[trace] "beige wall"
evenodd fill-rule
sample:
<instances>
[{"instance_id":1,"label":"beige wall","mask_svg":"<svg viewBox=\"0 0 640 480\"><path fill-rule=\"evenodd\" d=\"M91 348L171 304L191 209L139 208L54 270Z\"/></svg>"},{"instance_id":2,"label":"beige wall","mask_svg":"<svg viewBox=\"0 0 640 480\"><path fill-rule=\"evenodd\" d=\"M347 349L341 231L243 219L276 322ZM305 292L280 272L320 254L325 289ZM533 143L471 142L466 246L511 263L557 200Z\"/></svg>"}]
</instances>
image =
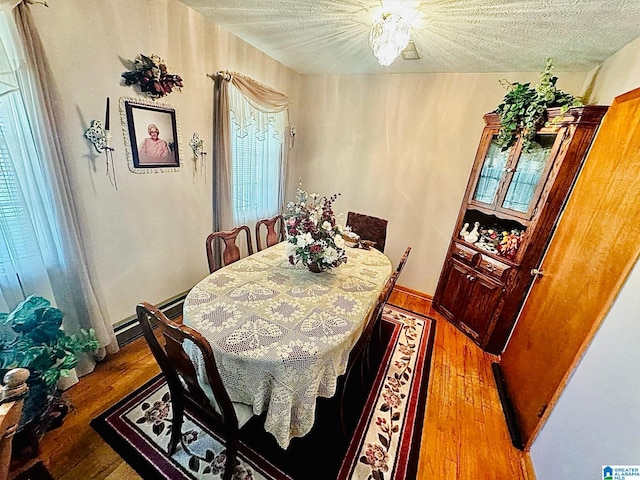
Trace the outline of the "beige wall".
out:
<instances>
[{"instance_id":1,"label":"beige wall","mask_svg":"<svg viewBox=\"0 0 640 480\"><path fill-rule=\"evenodd\" d=\"M294 101L291 118L295 121L300 77L269 57L205 20L201 15L174 0L49 0L49 9L35 4L31 8L49 58L61 100L59 107L62 122L59 128L82 226L83 237L95 287L104 300L107 318L116 323L134 314L136 304L141 301L161 302L189 289L208 273L204 241L212 226L212 187L209 166L206 178L195 168L188 142L194 132L199 132L207 151L211 152L213 81L205 75L223 69L239 71L290 95ZM175 107L181 135L182 170L176 173L134 174L128 170L117 106L119 97L142 97L134 87L121 85L120 76L126 69L119 58L132 60L139 53L160 55L184 80L185 88L157 101ZM104 155L97 155L82 135L92 119L104 119L106 96L111 98L111 123L118 187L116 192L106 177Z\"/></svg>"},{"instance_id":2,"label":"beige wall","mask_svg":"<svg viewBox=\"0 0 640 480\"><path fill-rule=\"evenodd\" d=\"M304 188L323 194L342 193L334 208L346 215L349 209L389 219L385 252L396 264L407 246L413 249L398 284L429 294L434 293L483 127L483 115L495 109L506 93L498 80L505 78L513 82L537 82L537 73L503 73L499 74L404 74L370 75L305 75L296 145L298 162L294 174L302 178ZM557 73L559 88L577 96L585 77L585 73Z\"/></svg>"},{"instance_id":3,"label":"beige wall","mask_svg":"<svg viewBox=\"0 0 640 480\"><path fill-rule=\"evenodd\" d=\"M634 89L640 87L640 63L638 60L640 53L640 37L621 49L614 55L608 58L602 65L590 72L583 89L583 95L587 96L590 102L597 104L610 105L616 96Z\"/></svg>"}]
</instances>

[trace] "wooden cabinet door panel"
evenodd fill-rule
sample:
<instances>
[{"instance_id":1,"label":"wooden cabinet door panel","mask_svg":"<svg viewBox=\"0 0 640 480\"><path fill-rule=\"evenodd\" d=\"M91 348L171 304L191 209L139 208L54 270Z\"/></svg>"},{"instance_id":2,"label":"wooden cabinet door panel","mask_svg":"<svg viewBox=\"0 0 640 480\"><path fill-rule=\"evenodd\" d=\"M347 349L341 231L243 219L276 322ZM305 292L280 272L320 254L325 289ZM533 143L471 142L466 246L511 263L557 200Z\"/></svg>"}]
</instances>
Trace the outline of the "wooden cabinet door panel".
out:
<instances>
[{"instance_id":1,"label":"wooden cabinet door panel","mask_svg":"<svg viewBox=\"0 0 640 480\"><path fill-rule=\"evenodd\" d=\"M462 315L466 307L466 303L460 300L465 297L469 281L465 278L468 273L468 269L453 260L448 260L443 276L443 285L447 285L441 290L442 294L438 300L438 303L441 309L441 313L450 321L454 321Z\"/></svg>"},{"instance_id":2,"label":"wooden cabinet door panel","mask_svg":"<svg viewBox=\"0 0 640 480\"><path fill-rule=\"evenodd\" d=\"M499 314L499 306L504 290L503 285L472 271L466 279L469 285L467 293L466 306L464 312L459 319L462 328L481 343L485 341L489 327L492 322L493 318Z\"/></svg>"},{"instance_id":3,"label":"wooden cabinet door panel","mask_svg":"<svg viewBox=\"0 0 640 480\"><path fill-rule=\"evenodd\" d=\"M449 260L444 277L446 287L442 289L442 295L438 300L438 304L445 317L457 324L460 328L480 343L484 342L489 327L493 319L499 312L498 306L501 300L504 290L501 284L454 260Z\"/></svg>"}]
</instances>

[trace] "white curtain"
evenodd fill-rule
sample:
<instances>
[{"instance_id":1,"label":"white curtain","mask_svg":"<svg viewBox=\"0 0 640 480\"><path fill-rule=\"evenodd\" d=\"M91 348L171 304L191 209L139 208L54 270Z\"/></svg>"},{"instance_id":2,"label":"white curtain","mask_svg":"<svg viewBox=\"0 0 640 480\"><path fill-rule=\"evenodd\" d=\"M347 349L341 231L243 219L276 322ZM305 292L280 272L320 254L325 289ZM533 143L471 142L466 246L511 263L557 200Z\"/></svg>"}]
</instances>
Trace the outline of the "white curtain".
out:
<instances>
[{"instance_id":1,"label":"white curtain","mask_svg":"<svg viewBox=\"0 0 640 480\"><path fill-rule=\"evenodd\" d=\"M288 107L291 102L286 95L235 72L222 71L210 76L215 80L214 93L214 152L213 159L214 181L214 206L213 231L226 230L242 224L254 223L257 219L275 215L283 210L288 152L292 145L291 129L288 124ZM268 193L269 198L277 197L265 208L248 208L240 214L234 214L234 194L237 200L240 192L234 192L234 167L233 163L234 149L237 153L239 148L249 149L243 157L250 160L247 165L241 165L239 170L243 171L253 168L258 169L242 183L245 189L255 195ZM273 152L277 146L280 154L275 181L273 169L261 162L265 152ZM245 140L249 134L253 140L250 143Z\"/></svg>"},{"instance_id":2,"label":"white curtain","mask_svg":"<svg viewBox=\"0 0 640 480\"><path fill-rule=\"evenodd\" d=\"M5 2L0 4L0 40L8 60L0 61L0 66L10 64L12 69L11 76L18 88L7 91L0 99L0 310L8 311L27 295L34 294L47 298L64 313L63 329L72 334L82 328L94 328L101 347L95 358L84 356L76 368L80 376L94 369L95 359L118 350L112 324L105 319L91 283L81 243L79 227L64 154L55 127L54 91L50 90L51 74L39 36L33 25L27 5L19 3L12 13Z\"/></svg>"},{"instance_id":3,"label":"white curtain","mask_svg":"<svg viewBox=\"0 0 640 480\"><path fill-rule=\"evenodd\" d=\"M270 217L281 212L282 184L280 180L284 139L287 126L286 111L271 113L263 112L253 107L243 94L232 84L229 89L229 105L231 125L232 181L232 202L234 226L255 224L257 220Z\"/></svg>"},{"instance_id":4,"label":"white curtain","mask_svg":"<svg viewBox=\"0 0 640 480\"><path fill-rule=\"evenodd\" d=\"M37 192L43 183L36 161L35 170L32 160L38 158L25 106L20 89L20 68L26 64L10 13L3 11L0 15L0 67L2 76L0 98L0 311L9 311L26 296L27 292L40 292L43 297L52 298L53 294L46 270L46 263L36 239L50 236L45 220L51 213L50 202L41 203L43 196Z\"/></svg>"}]
</instances>

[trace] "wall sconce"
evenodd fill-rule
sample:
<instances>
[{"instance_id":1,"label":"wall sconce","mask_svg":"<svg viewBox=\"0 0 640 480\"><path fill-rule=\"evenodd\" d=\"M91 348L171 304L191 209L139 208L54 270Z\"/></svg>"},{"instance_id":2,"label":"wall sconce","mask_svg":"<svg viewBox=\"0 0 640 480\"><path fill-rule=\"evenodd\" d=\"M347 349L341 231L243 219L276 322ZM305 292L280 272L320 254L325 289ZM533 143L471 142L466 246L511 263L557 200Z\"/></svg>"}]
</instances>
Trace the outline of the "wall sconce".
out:
<instances>
[{"instance_id":1,"label":"wall sconce","mask_svg":"<svg viewBox=\"0 0 640 480\"><path fill-rule=\"evenodd\" d=\"M200 162L202 173L205 174L206 164L206 152L204 152L203 143L202 139L199 137L198 133L194 132L189 144L192 149L194 156L194 162L196 162L200 159ZM206 181L206 174L205 176L205 183ZM195 166L197 167L197 162Z\"/></svg>"},{"instance_id":2,"label":"wall sconce","mask_svg":"<svg viewBox=\"0 0 640 480\"><path fill-rule=\"evenodd\" d=\"M373 25L370 32L369 41L371 47L381 66L390 66L396 58L400 55L403 49L407 46L410 39L410 24L401 15L391 12L387 12L382 15L382 19Z\"/></svg>"},{"instance_id":3,"label":"wall sconce","mask_svg":"<svg viewBox=\"0 0 640 480\"><path fill-rule=\"evenodd\" d=\"M102 122L99 120L93 120L90 127L85 131L84 135L93 145L98 153L102 153L106 150L113 150L109 145L111 137L107 130L103 126Z\"/></svg>"},{"instance_id":4,"label":"wall sconce","mask_svg":"<svg viewBox=\"0 0 640 480\"><path fill-rule=\"evenodd\" d=\"M98 153L105 152L106 166L106 175L109 179L111 184L117 191L117 184L113 159L113 153L114 149L110 146L111 139L111 135L109 132L109 120L110 112L109 97L107 97L106 106L105 122L104 127L100 120L93 120L90 127L84 132L84 136L91 142Z\"/></svg>"}]
</instances>

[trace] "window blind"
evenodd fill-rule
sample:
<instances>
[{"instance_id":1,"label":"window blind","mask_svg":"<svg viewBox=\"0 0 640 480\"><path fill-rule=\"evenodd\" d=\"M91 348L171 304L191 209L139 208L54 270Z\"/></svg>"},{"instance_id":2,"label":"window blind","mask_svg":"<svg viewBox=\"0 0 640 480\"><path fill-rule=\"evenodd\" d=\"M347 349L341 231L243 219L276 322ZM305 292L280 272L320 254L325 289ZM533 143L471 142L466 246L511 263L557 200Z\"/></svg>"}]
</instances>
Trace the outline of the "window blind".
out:
<instances>
[{"instance_id":1,"label":"window blind","mask_svg":"<svg viewBox=\"0 0 640 480\"><path fill-rule=\"evenodd\" d=\"M24 199L9 152L9 142L10 136L7 131L6 115L3 111L8 100L5 96L0 102L0 237L4 240L0 242L0 276L15 275L14 271L18 265L23 265L31 258L39 258L40 254L36 242L36 234L27 214Z\"/></svg>"},{"instance_id":2,"label":"window blind","mask_svg":"<svg viewBox=\"0 0 640 480\"><path fill-rule=\"evenodd\" d=\"M232 203L234 211L234 220L236 225L251 223L259 219L275 215L278 211L282 151L283 145L279 139L273 122L268 122L266 132L260 132L255 123L249 124L240 129L231 111L232 163Z\"/></svg>"}]
</instances>

